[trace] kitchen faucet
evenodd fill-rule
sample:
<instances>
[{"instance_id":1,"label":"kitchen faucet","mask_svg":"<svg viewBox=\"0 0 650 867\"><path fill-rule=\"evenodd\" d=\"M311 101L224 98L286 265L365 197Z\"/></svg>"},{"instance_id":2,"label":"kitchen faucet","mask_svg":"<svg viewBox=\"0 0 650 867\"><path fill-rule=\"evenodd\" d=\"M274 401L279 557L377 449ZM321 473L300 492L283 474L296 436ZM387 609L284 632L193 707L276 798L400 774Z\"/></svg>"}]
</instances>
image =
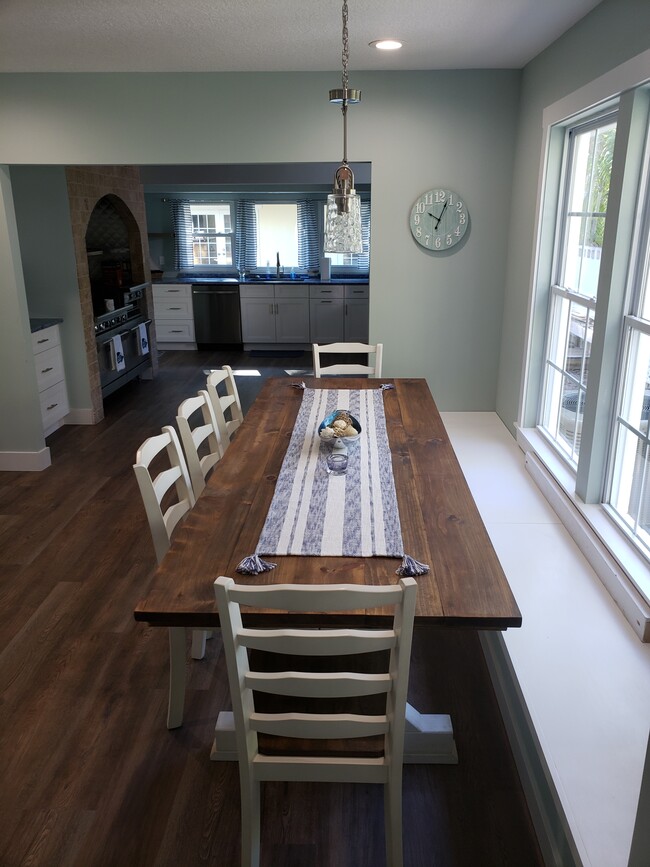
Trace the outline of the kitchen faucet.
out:
<instances>
[{"instance_id":1,"label":"kitchen faucet","mask_svg":"<svg viewBox=\"0 0 650 867\"><path fill-rule=\"evenodd\" d=\"M280 256L278 251L276 254L276 277L280 277L281 273Z\"/></svg>"}]
</instances>

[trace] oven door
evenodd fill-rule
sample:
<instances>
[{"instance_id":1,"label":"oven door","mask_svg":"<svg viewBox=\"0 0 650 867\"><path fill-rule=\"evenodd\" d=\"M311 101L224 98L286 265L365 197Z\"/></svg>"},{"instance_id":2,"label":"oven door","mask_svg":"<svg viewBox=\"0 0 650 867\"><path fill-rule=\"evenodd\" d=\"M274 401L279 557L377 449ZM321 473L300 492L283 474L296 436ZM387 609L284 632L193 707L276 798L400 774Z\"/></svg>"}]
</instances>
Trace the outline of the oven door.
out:
<instances>
[{"instance_id":1,"label":"oven door","mask_svg":"<svg viewBox=\"0 0 650 867\"><path fill-rule=\"evenodd\" d=\"M150 331L151 319L135 324L123 324L120 328L97 337L97 347L102 397L107 396L138 375L151 368L150 339Z\"/></svg>"}]
</instances>

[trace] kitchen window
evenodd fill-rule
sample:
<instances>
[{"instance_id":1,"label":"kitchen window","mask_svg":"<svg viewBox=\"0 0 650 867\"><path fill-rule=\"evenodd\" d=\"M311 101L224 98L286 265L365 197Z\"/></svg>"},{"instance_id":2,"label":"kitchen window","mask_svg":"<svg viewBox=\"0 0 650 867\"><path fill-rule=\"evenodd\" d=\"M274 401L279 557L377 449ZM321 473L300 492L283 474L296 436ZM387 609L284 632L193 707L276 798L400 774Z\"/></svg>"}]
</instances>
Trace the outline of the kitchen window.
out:
<instances>
[{"instance_id":1,"label":"kitchen window","mask_svg":"<svg viewBox=\"0 0 650 867\"><path fill-rule=\"evenodd\" d=\"M209 204L205 203L197 204L190 204L190 210L192 221L192 254L194 266L232 266L233 262L232 229L233 223L230 203L226 202Z\"/></svg>"},{"instance_id":2,"label":"kitchen window","mask_svg":"<svg viewBox=\"0 0 650 867\"><path fill-rule=\"evenodd\" d=\"M257 262L258 268L276 268L278 255L280 264L285 270L298 267L298 207L295 203L256 203L255 207L257 222Z\"/></svg>"}]
</instances>

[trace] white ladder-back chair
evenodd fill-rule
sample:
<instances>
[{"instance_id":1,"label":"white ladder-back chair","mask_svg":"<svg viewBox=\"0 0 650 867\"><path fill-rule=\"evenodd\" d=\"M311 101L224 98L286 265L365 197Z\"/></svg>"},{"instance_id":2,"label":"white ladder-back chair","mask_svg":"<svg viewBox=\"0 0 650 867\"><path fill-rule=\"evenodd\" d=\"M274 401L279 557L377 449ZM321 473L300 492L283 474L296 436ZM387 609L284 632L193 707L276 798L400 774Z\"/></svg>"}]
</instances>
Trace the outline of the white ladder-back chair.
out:
<instances>
[{"instance_id":1,"label":"white ladder-back chair","mask_svg":"<svg viewBox=\"0 0 650 867\"><path fill-rule=\"evenodd\" d=\"M224 450L228 445L230 440L243 421L243 414L234 375L230 366L224 365L221 370L211 370L207 376L206 388L212 402L213 409L220 431L226 435L222 437L224 444ZM218 388L223 382L226 394L219 393Z\"/></svg>"},{"instance_id":2,"label":"white ladder-back chair","mask_svg":"<svg viewBox=\"0 0 650 867\"><path fill-rule=\"evenodd\" d=\"M398 585L377 587L350 585L236 585L232 578L218 577L215 586L231 692L240 774L242 826L242 867L258 867L260 860L260 783L267 780L384 783L386 849L388 867L402 867L402 770L407 690L417 585L413 578L402 578ZM341 612L379 607L393 610L393 623L386 629L308 628L246 628L242 623L241 605L286 612ZM317 673L293 670L278 672L253 670L248 650L304 656L333 657L391 651L383 673L369 674L356 671L321 671L322 663ZM380 714L326 713L259 712L255 709L253 691L274 695L341 700L385 694L385 707ZM259 735L270 735L295 739L344 739L382 736L384 748L377 757L345 755L308 755L297 750L295 754L267 755L260 752Z\"/></svg>"},{"instance_id":3,"label":"white ladder-back chair","mask_svg":"<svg viewBox=\"0 0 650 867\"><path fill-rule=\"evenodd\" d=\"M173 531L180 521L196 503L187 467L175 429L171 426L164 426L161 434L148 438L138 449L133 467L142 498L150 528L157 562L161 562L169 548ZM169 631L170 655L170 679L167 724L170 729L181 724L183 711L185 684L185 629L173 627ZM192 657L199 659L204 657L207 632L194 630L192 638ZM150 467L153 463L156 475L152 476Z\"/></svg>"},{"instance_id":4,"label":"white ladder-back chair","mask_svg":"<svg viewBox=\"0 0 650 867\"><path fill-rule=\"evenodd\" d=\"M333 375L355 374L366 375L373 377L381 377L383 344L379 343L373 345L369 344L340 342L326 345L312 344L313 354L314 376L317 377ZM322 354L355 354L374 355L374 364L349 363L333 364L326 366L321 365L321 358Z\"/></svg>"},{"instance_id":5,"label":"white ladder-back chair","mask_svg":"<svg viewBox=\"0 0 650 867\"><path fill-rule=\"evenodd\" d=\"M179 405L176 420L186 459L195 499L201 494L210 471L220 459L225 451L224 434L219 429L214 413L211 400L207 391L201 389L196 396L186 399Z\"/></svg>"}]
</instances>

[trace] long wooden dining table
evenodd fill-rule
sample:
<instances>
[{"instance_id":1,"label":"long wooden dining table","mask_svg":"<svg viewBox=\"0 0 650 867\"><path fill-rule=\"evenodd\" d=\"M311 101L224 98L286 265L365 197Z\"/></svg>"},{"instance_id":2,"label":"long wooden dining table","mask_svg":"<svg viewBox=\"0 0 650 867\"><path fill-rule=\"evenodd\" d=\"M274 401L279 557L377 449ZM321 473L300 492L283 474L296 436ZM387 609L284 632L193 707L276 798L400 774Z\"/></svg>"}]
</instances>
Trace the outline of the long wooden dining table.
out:
<instances>
[{"instance_id":1,"label":"long wooden dining table","mask_svg":"<svg viewBox=\"0 0 650 867\"><path fill-rule=\"evenodd\" d=\"M282 556L270 558L278 565L271 571L249 576L236 573L238 563L255 551L304 393L299 378L268 378L191 512L175 532L170 549L153 574L146 596L135 606L134 619L156 626L169 627L175 699L170 701L169 728L182 724L186 654L185 629L216 629L220 623L212 584L219 575L231 576L241 583L345 583L379 585L397 583L400 559L383 557ZM431 568L418 578L416 625L452 626L498 630L521 626L521 614L461 469L426 381L420 378L376 379L333 377L308 380L308 388L368 389L387 384L394 386L382 392L404 548ZM408 706L405 761L456 762L457 757L450 717L445 714L422 714ZM235 758L231 715L222 713L212 758ZM312 622L353 626L381 620L381 613L360 611L344 615L311 615ZM249 622L285 625L292 623L292 615L253 609L248 614Z\"/></svg>"}]
</instances>

